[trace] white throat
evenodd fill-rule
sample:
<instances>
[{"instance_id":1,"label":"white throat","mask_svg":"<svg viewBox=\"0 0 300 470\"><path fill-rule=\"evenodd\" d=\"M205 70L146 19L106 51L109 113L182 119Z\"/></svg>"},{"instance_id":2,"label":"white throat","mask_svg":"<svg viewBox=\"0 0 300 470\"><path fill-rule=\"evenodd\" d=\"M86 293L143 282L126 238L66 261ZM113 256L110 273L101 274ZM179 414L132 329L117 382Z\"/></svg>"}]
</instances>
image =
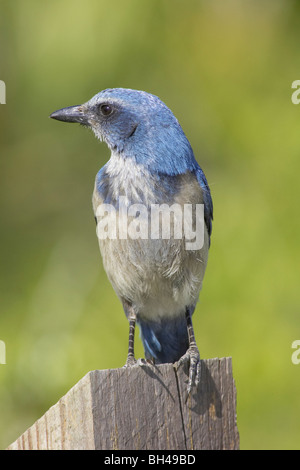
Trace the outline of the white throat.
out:
<instances>
[{"instance_id":1,"label":"white throat","mask_svg":"<svg viewBox=\"0 0 300 470\"><path fill-rule=\"evenodd\" d=\"M114 197L117 197L121 194L127 197L130 204L142 202L142 195L145 200L151 202L154 200L153 188L154 186L152 181L153 177L149 171L143 165L137 164L133 158L123 158L120 154L112 152L110 160L106 164L105 168L110 180L110 186L113 192Z\"/></svg>"}]
</instances>

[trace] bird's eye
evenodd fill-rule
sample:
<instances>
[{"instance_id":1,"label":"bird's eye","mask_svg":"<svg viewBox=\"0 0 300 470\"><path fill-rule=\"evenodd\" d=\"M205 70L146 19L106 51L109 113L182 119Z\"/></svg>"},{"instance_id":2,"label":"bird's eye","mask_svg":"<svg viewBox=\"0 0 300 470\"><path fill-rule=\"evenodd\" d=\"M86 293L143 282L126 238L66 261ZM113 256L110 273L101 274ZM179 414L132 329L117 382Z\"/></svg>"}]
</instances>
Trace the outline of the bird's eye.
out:
<instances>
[{"instance_id":1,"label":"bird's eye","mask_svg":"<svg viewBox=\"0 0 300 470\"><path fill-rule=\"evenodd\" d=\"M101 114L103 114L104 116L108 116L113 112L113 108L110 105L106 104L102 104L101 106L100 104L100 108Z\"/></svg>"}]
</instances>

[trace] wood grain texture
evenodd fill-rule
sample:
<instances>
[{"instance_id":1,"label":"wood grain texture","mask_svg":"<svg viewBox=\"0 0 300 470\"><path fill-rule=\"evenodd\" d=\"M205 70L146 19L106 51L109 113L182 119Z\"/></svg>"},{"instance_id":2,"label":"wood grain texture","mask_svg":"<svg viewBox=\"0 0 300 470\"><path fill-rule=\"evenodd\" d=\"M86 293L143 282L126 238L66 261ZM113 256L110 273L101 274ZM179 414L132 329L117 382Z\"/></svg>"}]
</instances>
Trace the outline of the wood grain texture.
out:
<instances>
[{"instance_id":1,"label":"wood grain texture","mask_svg":"<svg viewBox=\"0 0 300 470\"><path fill-rule=\"evenodd\" d=\"M183 364L177 371L171 363L158 366L147 365L130 368L91 371L84 377L42 417L12 444L7 448L11 450L41 449L91 449L120 450L183 450L212 449L239 449L239 438L236 421L236 391L232 374L231 358L201 360L201 380L197 389L193 388L191 396L187 397L188 364Z\"/></svg>"}]
</instances>

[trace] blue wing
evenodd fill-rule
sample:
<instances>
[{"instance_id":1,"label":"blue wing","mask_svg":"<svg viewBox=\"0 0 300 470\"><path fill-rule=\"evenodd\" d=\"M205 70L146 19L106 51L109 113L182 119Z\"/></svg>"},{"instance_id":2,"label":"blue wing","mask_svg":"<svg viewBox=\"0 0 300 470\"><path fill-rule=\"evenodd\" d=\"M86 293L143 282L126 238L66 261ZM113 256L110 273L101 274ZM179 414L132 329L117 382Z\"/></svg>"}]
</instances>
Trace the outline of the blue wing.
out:
<instances>
[{"instance_id":1,"label":"blue wing","mask_svg":"<svg viewBox=\"0 0 300 470\"><path fill-rule=\"evenodd\" d=\"M213 210L213 204L212 200L209 186L203 170L202 170L199 165L198 167L195 171L198 182L201 187L203 191L204 209L204 215L205 221L209 235L210 238L212 230Z\"/></svg>"}]
</instances>

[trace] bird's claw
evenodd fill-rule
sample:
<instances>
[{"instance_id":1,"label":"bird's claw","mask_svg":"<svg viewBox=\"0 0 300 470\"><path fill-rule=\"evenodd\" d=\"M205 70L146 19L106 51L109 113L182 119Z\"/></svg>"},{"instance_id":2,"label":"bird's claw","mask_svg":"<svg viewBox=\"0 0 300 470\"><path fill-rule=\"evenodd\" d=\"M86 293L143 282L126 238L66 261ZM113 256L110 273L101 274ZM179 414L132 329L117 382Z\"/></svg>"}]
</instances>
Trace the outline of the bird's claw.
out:
<instances>
[{"instance_id":1,"label":"bird's claw","mask_svg":"<svg viewBox=\"0 0 300 470\"><path fill-rule=\"evenodd\" d=\"M189 378L187 390L187 396L190 395L193 384L198 385L200 381L201 370L201 366L200 355L197 345L196 344L190 346L186 353L180 358L176 365L176 371L184 362L188 361L190 362L189 373Z\"/></svg>"},{"instance_id":2,"label":"bird's claw","mask_svg":"<svg viewBox=\"0 0 300 470\"><path fill-rule=\"evenodd\" d=\"M136 366L142 366L146 364L146 362L143 358L139 358L137 361L134 356L130 355L128 355L125 365L122 367L125 368Z\"/></svg>"},{"instance_id":3,"label":"bird's claw","mask_svg":"<svg viewBox=\"0 0 300 470\"><path fill-rule=\"evenodd\" d=\"M136 365L137 363L137 361L134 356L130 355L128 355L127 358L125 365L122 367L125 368L132 367Z\"/></svg>"}]
</instances>

